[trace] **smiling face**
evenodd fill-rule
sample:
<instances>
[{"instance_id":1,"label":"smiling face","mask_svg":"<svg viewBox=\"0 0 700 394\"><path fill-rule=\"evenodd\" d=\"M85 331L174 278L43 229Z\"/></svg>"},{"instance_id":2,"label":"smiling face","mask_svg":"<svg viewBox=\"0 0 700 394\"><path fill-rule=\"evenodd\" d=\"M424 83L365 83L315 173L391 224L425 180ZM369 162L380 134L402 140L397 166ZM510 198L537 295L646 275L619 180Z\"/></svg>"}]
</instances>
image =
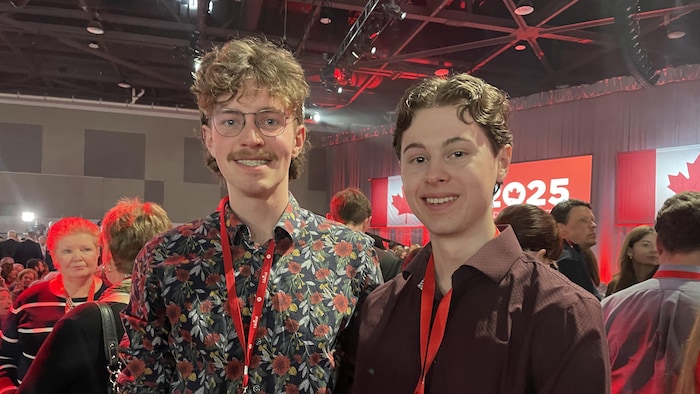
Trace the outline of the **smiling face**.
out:
<instances>
[{"instance_id":1,"label":"smiling face","mask_svg":"<svg viewBox=\"0 0 700 394\"><path fill-rule=\"evenodd\" d=\"M202 126L203 139L209 153L214 157L223 177L226 181L228 192L232 200L245 197L262 199L277 198L287 200L290 161L301 153L306 135L305 127L290 118L281 134L273 137L265 136L259 131L251 115L246 115L245 125L238 135L231 137L224 137L217 132L211 119L207 124ZM258 89L248 85L241 93L232 99L218 105L214 108L213 115L221 111L233 110L245 113L253 113L265 110L285 111L279 103L270 96L267 88Z\"/></svg>"},{"instance_id":2,"label":"smiling face","mask_svg":"<svg viewBox=\"0 0 700 394\"><path fill-rule=\"evenodd\" d=\"M627 248L628 255L631 255L633 263L641 265L654 266L659 266L658 253L656 246L656 233L649 233L638 241L631 247Z\"/></svg>"},{"instance_id":3,"label":"smiling face","mask_svg":"<svg viewBox=\"0 0 700 394\"><path fill-rule=\"evenodd\" d=\"M67 279L85 279L94 274L97 266L98 255L97 238L91 234L81 233L66 235L59 240L56 245L54 259L54 264L62 275Z\"/></svg>"},{"instance_id":4,"label":"smiling face","mask_svg":"<svg viewBox=\"0 0 700 394\"><path fill-rule=\"evenodd\" d=\"M465 112L466 123L457 117L457 106L443 106L418 110L412 123L402 136L400 165L405 195L412 210L431 233L431 237L462 237L476 233L492 231L494 226L491 211L493 190L496 183L504 180L511 157L512 148L507 144L494 154L484 130Z\"/></svg>"}]
</instances>

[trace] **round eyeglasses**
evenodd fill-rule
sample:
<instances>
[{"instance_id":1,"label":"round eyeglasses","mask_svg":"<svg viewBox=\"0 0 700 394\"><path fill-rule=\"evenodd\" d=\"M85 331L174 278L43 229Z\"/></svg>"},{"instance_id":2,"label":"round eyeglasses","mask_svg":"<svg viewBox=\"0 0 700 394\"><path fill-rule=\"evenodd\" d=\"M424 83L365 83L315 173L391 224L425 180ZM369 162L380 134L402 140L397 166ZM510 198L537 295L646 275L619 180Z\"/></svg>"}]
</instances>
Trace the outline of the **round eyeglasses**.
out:
<instances>
[{"instance_id":1,"label":"round eyeglasses","mask_svg":"<svg viewBox=\"0 0 700 394\"><path fill-rule=\"evenodd\" d=\"M246 115L253 115L254 119L254 123L262 135L272 137L280 135L284 130L290 117L282 112L274 110L263 110L258 112L246 113L238 111L226 109L218 112L209 118L212 122L215 129L221 136L228 137L233 137L238 135L242 131L246 124Z\"/></svg>"}]
</instances>

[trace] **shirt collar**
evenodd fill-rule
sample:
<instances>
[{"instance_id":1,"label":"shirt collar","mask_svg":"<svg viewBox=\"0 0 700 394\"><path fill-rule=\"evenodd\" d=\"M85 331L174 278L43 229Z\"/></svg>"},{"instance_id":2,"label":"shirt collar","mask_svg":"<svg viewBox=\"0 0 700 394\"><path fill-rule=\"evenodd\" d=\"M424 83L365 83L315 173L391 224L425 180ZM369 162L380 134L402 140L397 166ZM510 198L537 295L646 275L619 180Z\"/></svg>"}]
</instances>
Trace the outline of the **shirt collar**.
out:
<instances>
[{"instance_id":1,"label":"shirt collar","mask_svg":"<svg viewBox=\"0 0 700 394\"><path fill-rule=\"evenodd\" d=\"M288 203L280 218L274 228L274 234L276 245L276 253L283 255L298 243L301 226L307 227L303 220L302 210L291 192L289 192ZM231 205L231 201L226 206L226 214L230 219L230 224L229 231L233 230L232 236L233 244L239 244L242 237L249 236L249 229L235 214L232 210Z\"/></svg>"},{"instance_id":2,"label":"shirt collar","mask_svg":"<svg viewBox=\"0 0 700 394\"><path fill-rule=\"evenodd\" d=\"M513 230L509 224L505 226L497 226L501 234L486 243L470 258L463 265L470 266L481 272L496 283L499 283L507 274L517 259L524 255ZM406 278L411 274L417 273L424 274L426 264L432 251L432 246L429 242L413 259L404 270L404 277Z\"/></svg>"}]
</instances>

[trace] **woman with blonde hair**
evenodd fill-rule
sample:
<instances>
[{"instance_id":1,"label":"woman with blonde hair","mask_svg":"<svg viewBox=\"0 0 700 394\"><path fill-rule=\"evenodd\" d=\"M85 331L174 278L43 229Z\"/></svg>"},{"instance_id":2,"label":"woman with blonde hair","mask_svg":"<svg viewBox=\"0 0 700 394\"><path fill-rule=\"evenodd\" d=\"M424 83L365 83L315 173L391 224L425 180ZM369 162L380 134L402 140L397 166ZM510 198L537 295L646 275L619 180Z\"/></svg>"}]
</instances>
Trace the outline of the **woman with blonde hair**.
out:
<instances>
[{"instance_id":1,"label":"woman with blonde hair","mask_svg":"<svg viewBox=\"0 0 700 394\"><path fill-rule=\"evenodd\" d=\"M48 336L56 322L65 314L76 306L99 298L108 287L100 280L93 275L97 266L99 229L95 223L79 217L67 217L56 222L49 230L47 240L47 247L60 274L51 280L39 282L25 290L15 300L9 314L2 323L2 339L0 343L0 393L13 390L21 382L44 341Z\"/></svg>"},{"instance_id":2,"label":"woman with blonde hair","mask_svg":"<svg viewBox=\"0 0 700 394\"><path fill-rule=\"evenodd\" d=\"M22 382L17 393L56 394L101 393L106 392L111 379L107 371L107 360L104 353L104 340L100 310L96 303L88 303L78 307L59 321L40 350L35 360ZM116 338L122 338L124 331L119 315L128 302L131 285L131 275L135 258L145 243L171 227L171 223L164 209L155 203L143 203L136 199L121 199L103 218L99 244L102 248L102 267L108 280L113 284L99 300L111 306L116 328Z\"/></svg>"},{"instance_id":3,"label":"woman with blonde hair","mask_svg":"<svg viewBox=\"0 0 700 394\"><path fill-rule=\"evenodd\" d=\"M620 272L614 275L607 288L606 297L612 294L638 283L651 278L656 272L659 266L658 253L656 246L656 233L653 227L644 225L635 228L627 234L620 249L618 261Z\"/></svg>"}]
</instances>

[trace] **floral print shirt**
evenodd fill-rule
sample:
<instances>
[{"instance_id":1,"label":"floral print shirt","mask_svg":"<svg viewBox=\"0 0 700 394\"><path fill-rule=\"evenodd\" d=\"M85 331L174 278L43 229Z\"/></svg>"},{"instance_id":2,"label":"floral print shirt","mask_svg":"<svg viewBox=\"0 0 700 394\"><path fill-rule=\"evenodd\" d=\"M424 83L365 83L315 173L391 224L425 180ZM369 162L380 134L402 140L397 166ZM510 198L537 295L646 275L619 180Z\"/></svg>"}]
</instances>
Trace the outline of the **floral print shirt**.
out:
<instances>
[{"instance_id":1,"label":"floral print shirt","mask_svg":"<svg viewBox=\"0 0 700 394\"><path fill-rule=\"evenodd\" d=\"M178 227L149 242L139 254L134 267L131 300L122 315L130 341L129 358L126 374L132 377L127 389L137 393L169 392L176 393L241 393L244 355L230 314L219 230L220 213L214 212L206 218ZM381 282L376 253L369 237L301 208L290 192L288 204L274 230L276 248L260 323L256 336L250 369L249 393L331 393L341 358L342 332L349 324L359 302ZM238 300L240 304L246 337L265 252L270 241L263 246L252 241L247 227L239 221L227 204L227 228L231 242Z\"/></svg>"}]
</instances>

